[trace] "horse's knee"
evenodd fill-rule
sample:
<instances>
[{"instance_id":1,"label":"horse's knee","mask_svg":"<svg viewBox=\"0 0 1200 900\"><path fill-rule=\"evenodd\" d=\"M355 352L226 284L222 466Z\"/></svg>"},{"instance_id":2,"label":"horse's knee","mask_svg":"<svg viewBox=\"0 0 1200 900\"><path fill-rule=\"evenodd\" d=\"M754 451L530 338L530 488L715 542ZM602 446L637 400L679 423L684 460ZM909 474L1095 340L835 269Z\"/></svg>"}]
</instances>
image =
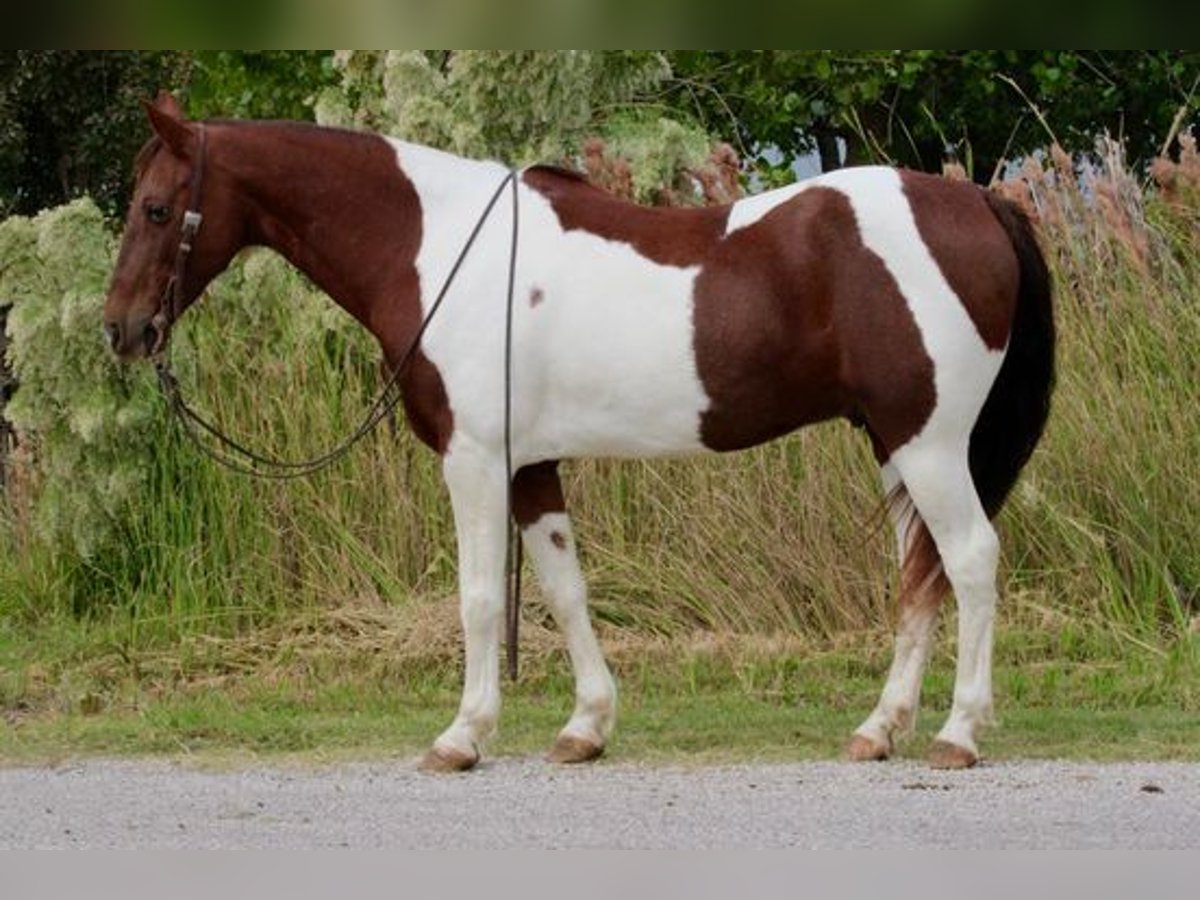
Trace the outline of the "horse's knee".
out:
<instances>
[{"instance_id":1,"label":"horse's knee","mask_svg":"<svg viewBox=\"0 0 1200 900\"><path fill-rule=\"evenodd\" d=\"M463 628L469 633L474 634L485 633L499 625L503 615L503 597L485 589L468 588L463 590L460 599L460 616Z\"/></svg>"}]
</instances>

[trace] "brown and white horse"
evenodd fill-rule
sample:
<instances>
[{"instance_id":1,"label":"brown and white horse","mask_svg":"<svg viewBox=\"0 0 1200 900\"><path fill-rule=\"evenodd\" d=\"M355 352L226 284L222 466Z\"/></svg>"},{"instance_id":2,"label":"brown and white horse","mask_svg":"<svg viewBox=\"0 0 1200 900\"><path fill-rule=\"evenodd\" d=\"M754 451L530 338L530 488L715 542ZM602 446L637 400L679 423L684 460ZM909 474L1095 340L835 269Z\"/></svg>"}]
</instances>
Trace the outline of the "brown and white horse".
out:
<instances>
[{"instance_id":1,"label":"brown and white horse","mask_svg":"<svg viewBox=\"0 0 1200 900\"><path fill-rule=\"evenodd\" d=\"M843 170L714 209L646 209L614 198L561 170L536 165L517 174L520 232L512 329L512 508L551 610L564 633L576 679L576 707L549 754L557 762L585 761L600 754L615 722L616 688L591 627L557 466L560 459L589 456L633 457L742 449L835 416L864 426L880 463L903 566L895 656L879 704L850 739L854 759L884 759L914 720L938 607L951 586L958 603L958 660L952 710L930 753L935 766L969 766L978 760L976 733L992 712L991 661L999 541L990 523L1043 431L1053 379L1054 332L1048 274L1029 225L1012 206L971 184L880 167ZM165 94L148 110L155 135L139 156L135 191L104 313L109 340L122 359L146 355L163 341L175 317L248 245L267 245L286 257L375 335L390 363L398 364L488 199L510 170L374 135L283 122L185 121L175 100ZM427 768L456 771L474 765L500 714L499 654L504 596L508 491L505 472L505 299L513 210L499 202L486 222L401 380L405 410L415 434L441 457L456 522L462 623L465 631L465 685L458 714L426 755ZM196 196L203 221L185 266L175 266L188 198ZM177 274L181 303L164 318L162 298Z\"/></svg>"}]
</instances>

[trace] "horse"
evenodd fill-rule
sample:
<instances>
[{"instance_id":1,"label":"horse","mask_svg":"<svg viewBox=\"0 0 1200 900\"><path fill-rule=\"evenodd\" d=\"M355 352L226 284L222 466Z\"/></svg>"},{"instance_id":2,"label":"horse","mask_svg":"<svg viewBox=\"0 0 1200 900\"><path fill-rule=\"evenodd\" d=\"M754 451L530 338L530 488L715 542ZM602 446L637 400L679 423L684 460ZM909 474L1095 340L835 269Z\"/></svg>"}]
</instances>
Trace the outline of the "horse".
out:
<instances>
[{"instance_id":1,"label":"horse","mask_svg":"<svg viewBox=\"0 0 1200 900\"><path fill-rule=\"evenodd\" d=\"M514 518L553 617L563 633L575 680L575 708L547 754L554 763L581 763L601 756L615 723L617 689L594 632L558 469L559 460L583 457L650 457L740 450L823 420L846 418L865 431L877 460L901 570L893 660L876 707L850 737L846 753L853 760L884 760L913 725L939 607L952 590L958 607L957 662L952 706L927 755L933 767L970 767L979 760L978 733L993 715L991 669L999 542L992 522L1043 432L1053 385L1055 333L1050 276L1031 224L1017 207L972 183L886 167L846 168L718 207L652 208L615 198L569 170L539 164L517 170L367 133L285 121L189 120L166 92L145 107L154 133L136 160L134 191L103 313L110 348L124 362L156 354L181 315L244 246L261 245L279 252L373 334L397 375L406 417L417 438L439 456L454 515L465 660L460 708L420 762L427 771L470 770L498 723L508 518ZM486 200L498 198L508 179L515 198L480 217ZM462 256L472 223L479 233Z\"/></svg>"}]
</instances>

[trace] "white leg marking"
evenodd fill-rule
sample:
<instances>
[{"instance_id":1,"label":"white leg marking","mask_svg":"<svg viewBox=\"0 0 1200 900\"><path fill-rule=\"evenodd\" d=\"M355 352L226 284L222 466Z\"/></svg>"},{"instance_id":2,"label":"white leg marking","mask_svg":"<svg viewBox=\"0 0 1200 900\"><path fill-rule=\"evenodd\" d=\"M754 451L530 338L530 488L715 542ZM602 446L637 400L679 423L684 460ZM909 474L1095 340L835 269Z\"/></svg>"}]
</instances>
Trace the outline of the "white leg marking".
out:
<instances>
[{"instance_id":1,"label":"white leg marking","mask_svg":"<svg viewBox=\"0 0 1200 900\"><path fill-rule=\"evenodd\" d=\"M999 541L974 489L967 462L966 441L956 445L915 440L895 453L892 459L903 478L917 508L935 540L956 599L958 610L958 652L953 706L949 717L937 738L976 753L975 737L979 727L991 721L992 709L991 663L994 612L997 598L996 573L999 556Z\"/></svg>"},{"instance_id":2,"label":"white leg marking","mask_svg":"<svg viewBox=\"0 0 1200 900\"><path fill-rule=\"evenodd\" d=\"M523 536L551 612L563 633L576 680L576 703L573 715L561 733L561 737L576 737L599 747L604 745L614 725L616 708L616 687L591 625L587 609L586 586L579 567L569 517L564 513L548 513L523 530Z\"/></svg>"},{"instance_id":3,"label":"white leg marking","mask_svg":"<svg viewBox=\"0 0 1200 900\"><path fill-rule=\"evenodd\" d=\"M444 476L450 491L457 535L461 618L465 641L465 665L464 688L458 715L449 728L434 742L437 749L474 758L479 755L479 745L493 733L500 711L499 648L503 616L506 543L506 492L503 460L457 434L443 462Z\"/></svg>"},{"instance_id":4,"label":"white leg marking","mask_svg":"<svg viewBox=\"0 0 1200 900\"><path fill-rule=\"evenodd\" d=\"M915 726L924 669L930 652L940 598L925 597L922 589L929 586L902 586L902 592L907 589L910 595L902 593L898 625L895 640L893 661L877 707L855 732L889 753L892 749L894 736L909 734ZM899 559L902 569L908 552L915 511L909 503L889 510L896 535ZM901 481L896 467L889 463L882 468L883 489L886 497Z\"/></svg>"}]
</instances>

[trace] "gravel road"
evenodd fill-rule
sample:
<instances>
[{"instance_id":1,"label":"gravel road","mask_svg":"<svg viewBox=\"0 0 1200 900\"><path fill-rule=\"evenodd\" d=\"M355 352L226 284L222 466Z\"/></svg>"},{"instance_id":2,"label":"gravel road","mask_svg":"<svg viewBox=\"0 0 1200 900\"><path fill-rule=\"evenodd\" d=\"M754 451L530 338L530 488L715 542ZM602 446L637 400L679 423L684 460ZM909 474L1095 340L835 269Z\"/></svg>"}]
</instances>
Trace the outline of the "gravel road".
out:
<instances>
[{"instance_id":1,"label":"gravel road","mask_svg":"<svg viewBox=\"0 0 1200 900\"><path fill-rule=\"evenodd\" d=\"M692 768L603 763L591 767L561 768L533 759L502 758L463 776L423 776L410 760L309 769L265 768L232 772L202 770L165 762L91 761L52 768L0 768L0 848L512 848L728 848L751 847L856 848L1200 848L1200 764L1021 762L985 764L970 772L935 772L918 763L746 765Z\"/></svg>"}]
</instances>

